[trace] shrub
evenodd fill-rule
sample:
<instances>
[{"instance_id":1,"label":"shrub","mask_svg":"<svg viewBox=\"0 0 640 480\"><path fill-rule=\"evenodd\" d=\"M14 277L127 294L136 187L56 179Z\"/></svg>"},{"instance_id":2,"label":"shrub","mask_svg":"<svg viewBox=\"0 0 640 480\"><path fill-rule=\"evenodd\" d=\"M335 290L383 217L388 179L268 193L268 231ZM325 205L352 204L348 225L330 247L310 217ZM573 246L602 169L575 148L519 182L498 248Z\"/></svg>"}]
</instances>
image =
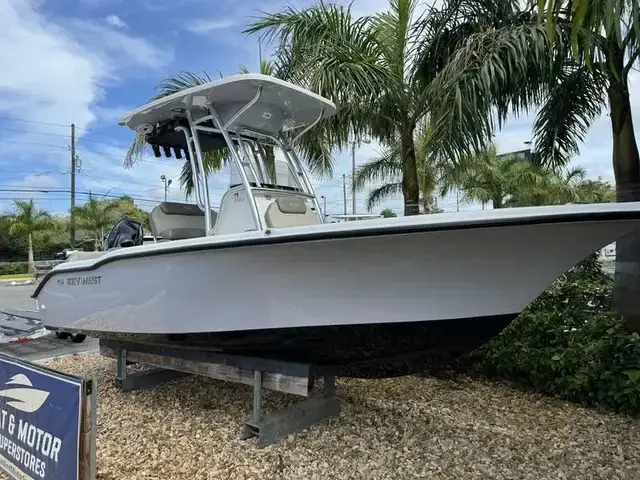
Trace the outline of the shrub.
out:
<instances>
[{"instance_id":1,"label":"shrub","mask_svg":"<svg viewBox=\"0 0 640 480\"><path fill-rule=\"evenodd\" d=\"M24 274L28 273L28 262L7 262L5 263L0 263L0 275L7 275Z\"/></svg>"},{"instance_id":2,"label":"shrub","mask_svg":"<svg viewBox=\"0 0 640 480\"><path fill-rule=\"evenodd\" d=\"M472 355L470 359L473 370L489 376L513 381L525 386L566 399L591 405L604 405L622 413L640 414L640 336L627 330L620 316L611 311L612 278L603 272L597 258L592 256L558 280L533 303L499 335Z\"/></svg>"}]
</instances>

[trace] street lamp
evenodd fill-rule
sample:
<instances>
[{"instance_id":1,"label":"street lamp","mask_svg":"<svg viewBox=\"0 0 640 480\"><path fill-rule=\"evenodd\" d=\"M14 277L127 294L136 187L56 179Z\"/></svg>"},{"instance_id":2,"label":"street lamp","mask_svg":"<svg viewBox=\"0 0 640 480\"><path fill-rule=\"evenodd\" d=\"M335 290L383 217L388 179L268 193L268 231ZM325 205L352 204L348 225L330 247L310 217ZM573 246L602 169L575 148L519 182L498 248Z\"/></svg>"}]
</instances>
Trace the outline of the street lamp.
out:
<instances>
[{"instance_id":1,"label":"street lamp","mask_svg":"<svg viewBox=\"0 0 640 480\"><path fill-rule=\"evenodd\" d=\"M352 215L356 216L356 185L355 172L356 168L355 155L355 150L356 144L361 142L366 144L370 144L371 140L365 137L356 139L351 142L352 146Z\"/></svg>"},{"instance_id":2,"label":"street lamp","mask_svg":"<svg viewBox=\"0 0 640 480\"><path fill-rule=\"evenodd\" d=\"M172 181L171 179L166 180L168 179L166 177L163 173L160 178L164 185L164 201L167 202L167 195L168 187L171 185Z\"/></svg>"}]
</instances>

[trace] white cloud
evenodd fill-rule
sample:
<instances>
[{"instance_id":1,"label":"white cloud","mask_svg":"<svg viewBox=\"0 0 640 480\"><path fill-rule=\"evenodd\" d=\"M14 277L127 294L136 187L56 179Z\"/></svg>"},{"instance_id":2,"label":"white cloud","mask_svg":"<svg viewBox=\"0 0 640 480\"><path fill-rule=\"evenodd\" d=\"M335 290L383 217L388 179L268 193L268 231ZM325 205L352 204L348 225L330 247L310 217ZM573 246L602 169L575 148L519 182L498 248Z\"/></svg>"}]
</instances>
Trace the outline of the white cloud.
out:
<instances>
[{"instance_id":1,"label":"white cloud","mask_svg":"<svg viewBox=\"0 0 640 480\"><path fill-rule=\"evenodd\" d=\"M75 39L83 45L89 46L85 50L85 54L103 61L106 65L108 73L113 76L121 76L131 73L132 68L137 69L137 73L152 69L157 71L173 60L173 51L170 47L165 45L161 46L152 41L123 32L103 25L97 22L92 22L81 20L72 20L67 24Z\"/></svg>"},{"instance_id":2,"label":"white cloud","mask_svg":"<svg viewBox=\"0 0 640 480\"><path fill-rule=\"evenodd\" d=\"M137 107L110 106L109 107L103 106L96 106L92 109L99 121L110 124L114 124L128 112L132 110Z\"/></svg>"},{"instance_id":3,"label":"white cloud","mask_svg":"<svg viewBox=\"0 0 640 480\"><path fill-rule=\"evenodd\" d=\"M0 111L8 116L67 124L75 122L81 129L96 119L91 109L92 104L102 96L103 85L136 67L147 69L162 67L172 60L172 51L155 46L144 39L125 34L95 23L85 22L70 18L63 27L45 19L26 2L18 1L0 4L0 62L3 66L0 82Z\"/></svg>"},{"instance_id":4,"label":"white cloud","mask_svg":"<svg viewBox=\"0 0 640 480\"><path fill-rule=\"evenodd\" d=\"M211 34L211 33L237 26L237 22L231 18L224 19L207 19L192 21L187 24L186 28L191 32L197 34Z\"/></svg>"},{"instance_id":5,"label":"white cloud","mask_svg":"<svg viewBox=\"0 0 640 480\"><path fill-rule=\"evenodd\" d=\"M107 16L105 20L107 24L113 27L118 28L123 28L127 26L127 24L117 15L114 14Z\"/></svg>"},{"instance_id":6,"label":"white cloud","mask_svg":"<svg viewBox=\"0 0 640 480\"><path fill-rule=\"evenodd\" d=\"M33 174L29 174L22 179L12 182L9 186L18 188L22 187L27 188L39 188L43 189L50 188L60 188L62 184L59 176Z\"/></svg>"},{"instance_id":7,"label":"white cloud","mask_svg":"<svg viewBox=\"0 0 640 480\"><path fill-rule=\"evenodd\" d=\"M125 32L103 23L84 21L69 16L61 24L43 16L35 3L24 0L0 1L0 63L2 67L0 78L0 116L39 122L49 122L57 125L12 122L10 126L24 133L0 131L0 149L3 159L11 158L12 163L37 165L41 170L69 170L69 129L63 126L75 123L79 140L85 133L85 129L98 119L110 119L118 113L118 107L96 107L97 103L104 99L104 88L130 77L149 76L156 79L160 70L173 60L173 52L171 48ZM25 177L25 185L54 181L38 175L38 178ZM144 172L137 171L137 179L144 178ZM38 168L24 168L33 171Z\"/></svg>"}]
</instances>

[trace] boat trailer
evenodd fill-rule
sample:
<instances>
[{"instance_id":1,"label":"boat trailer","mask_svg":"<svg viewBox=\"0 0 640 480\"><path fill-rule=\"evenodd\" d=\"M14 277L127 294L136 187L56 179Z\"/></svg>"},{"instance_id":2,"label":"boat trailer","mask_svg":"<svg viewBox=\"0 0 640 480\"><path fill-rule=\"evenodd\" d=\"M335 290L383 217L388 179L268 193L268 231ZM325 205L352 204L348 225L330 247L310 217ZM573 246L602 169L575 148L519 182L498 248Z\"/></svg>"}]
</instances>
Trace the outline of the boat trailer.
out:
<instances>
[{"instance_id":1,"label":"boat trailer","mask_svg":"<svg viewBox=\"0 0 640 480\"><path fill-rule=\"evenodd\" d=\"M117 359L116 386L125 392L146 388L190 375L196 375L253 386L253 415L242 426L241 439L257 437L259 446L264 447L276 443L292 434L340 414L340 402L335 393L335 376L323 374L322 370L313 365L175 347L142 344L131 342L99 339L100 355ZM266 414L262 412L262 389L267 389L300 396L307 399L294 405ZM313 396L314 379L323 376L323 392ZM149 370L128 373L127 366L136 364L153 367Z\"/></svg>"}]
</instances>

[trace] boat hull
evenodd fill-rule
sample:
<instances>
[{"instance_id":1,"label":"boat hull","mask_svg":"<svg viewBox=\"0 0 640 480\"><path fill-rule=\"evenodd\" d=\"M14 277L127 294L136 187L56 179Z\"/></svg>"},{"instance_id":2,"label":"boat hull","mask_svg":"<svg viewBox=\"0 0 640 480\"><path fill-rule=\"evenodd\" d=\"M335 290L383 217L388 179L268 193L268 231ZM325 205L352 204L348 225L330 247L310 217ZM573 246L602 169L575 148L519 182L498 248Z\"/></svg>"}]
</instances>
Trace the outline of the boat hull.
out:
<instances>
[{"instance_id":1,"label":"boat hull","mask_svg":"<svg viewBox=\"0 0 640 480\"><path fill-rule=\"evenodd\" d=\"M496 226L467 226L458 228L381 234L376 236L356 235L339 238L180 251L100 263L89 268L55 272L36 294L45 327L80 332L97 337L186 346L336 366L344 376L389 376L417 371L430 363L446 361L474 349L497 334L556 278L592 252L640 226L632 219L576 221Z\"/></svg>"}]
</instances>

